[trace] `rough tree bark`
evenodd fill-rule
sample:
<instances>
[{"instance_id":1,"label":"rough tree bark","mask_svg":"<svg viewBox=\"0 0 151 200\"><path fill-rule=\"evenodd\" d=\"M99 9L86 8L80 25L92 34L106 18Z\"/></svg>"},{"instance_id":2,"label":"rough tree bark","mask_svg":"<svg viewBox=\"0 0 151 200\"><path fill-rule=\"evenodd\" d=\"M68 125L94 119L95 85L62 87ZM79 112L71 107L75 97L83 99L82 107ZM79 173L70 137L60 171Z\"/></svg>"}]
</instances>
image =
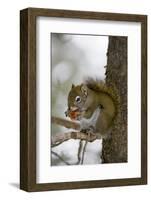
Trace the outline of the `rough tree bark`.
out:
<instances>
[{"instance_id":1,"label":"rough tree bark","mask_svg":"<svg viewBox=\"0 0 151 200\"><path fill-rule=\"evenodd\" d=\"M120 97L120 111L115 122L114 128L113 128L110 139L103 140L102 145L102 162L105 163L112 163L127 162L127 37L120 37L110 36L109 38L109 42L107 56L106 77L106 81L107 85L113 84L116 86L118 93Z\"/></svg>"}]
</instances>

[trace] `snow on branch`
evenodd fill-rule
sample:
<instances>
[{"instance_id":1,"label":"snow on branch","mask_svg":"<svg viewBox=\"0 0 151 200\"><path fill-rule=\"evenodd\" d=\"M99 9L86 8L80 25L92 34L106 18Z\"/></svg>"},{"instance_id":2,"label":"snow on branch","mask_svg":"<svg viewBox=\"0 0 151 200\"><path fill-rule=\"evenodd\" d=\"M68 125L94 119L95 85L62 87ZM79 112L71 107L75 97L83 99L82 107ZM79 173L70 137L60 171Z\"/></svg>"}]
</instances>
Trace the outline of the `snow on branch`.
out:
<instances>
[{"instance_id":1,"label":"snow on branch","mask_svg":"<svg viewBox=\"0 0 151 200\"><path fill-rule=\"evenodd\" d=\"M55 124L57 124L63 126L67 128L71 128L76 130L80 130L80 124L77 122L75 122L64 119L57 117L52 116L51 118L51 122Z\"/></svg>"}]
</instances>

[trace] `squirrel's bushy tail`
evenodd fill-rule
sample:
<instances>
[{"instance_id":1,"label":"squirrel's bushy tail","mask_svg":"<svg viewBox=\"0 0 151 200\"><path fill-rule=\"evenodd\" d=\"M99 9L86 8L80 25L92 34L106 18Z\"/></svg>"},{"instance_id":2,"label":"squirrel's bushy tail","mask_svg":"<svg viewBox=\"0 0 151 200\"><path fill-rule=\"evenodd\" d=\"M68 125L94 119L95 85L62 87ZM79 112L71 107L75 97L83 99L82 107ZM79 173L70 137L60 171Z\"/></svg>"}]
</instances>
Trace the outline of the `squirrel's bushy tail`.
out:
<instances>
[{"instance_id":1,"label":"squirrel's bushy tail","mask_svg":"<svg viewBox=\"0 0 151 200\"><path fill-rule=\"evenodd\" d=\"M118 113L119 109L120 102L120 98L118 94L118 92L115 86L116 85L111 84L110 86L107 86L105 82L101 80L89 78L88 77L85 81L85 83L89 89L91 89L98 92L104 93L111 97L111 98L113 101L116 108L116 114Z\"/></svg>"}]
</instances>

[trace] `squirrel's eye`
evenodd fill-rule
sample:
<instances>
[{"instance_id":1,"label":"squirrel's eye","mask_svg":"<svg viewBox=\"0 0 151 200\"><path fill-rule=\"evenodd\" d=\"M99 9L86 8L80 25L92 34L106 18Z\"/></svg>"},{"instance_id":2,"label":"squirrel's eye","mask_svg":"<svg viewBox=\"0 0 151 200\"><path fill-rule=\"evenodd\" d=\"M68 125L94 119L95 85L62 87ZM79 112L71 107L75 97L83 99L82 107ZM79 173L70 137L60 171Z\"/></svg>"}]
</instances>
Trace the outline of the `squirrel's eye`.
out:
<instances>
[{"instance_id":1,"label":"squirrel's eye","mask_svg":"<svg viewBox=\"0 0 151 200\"><path fill-rule=\"evenodd\" d=\"M75 100L77 100L75 101L79 103L81 101L81 97L80 96L76 96Z\"/></svg>"}]
</instances>

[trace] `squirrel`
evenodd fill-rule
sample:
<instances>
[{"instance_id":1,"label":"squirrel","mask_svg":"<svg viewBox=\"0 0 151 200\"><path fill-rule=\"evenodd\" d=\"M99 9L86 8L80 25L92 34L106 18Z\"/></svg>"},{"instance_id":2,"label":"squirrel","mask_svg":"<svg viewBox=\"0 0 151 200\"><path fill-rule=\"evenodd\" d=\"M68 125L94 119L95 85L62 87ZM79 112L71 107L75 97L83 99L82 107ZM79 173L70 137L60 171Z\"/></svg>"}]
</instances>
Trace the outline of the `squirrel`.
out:
<instances>
[{"instance_id":1,"label":"squirrel","mask_svg":"<svg viewBox=\"0 0 151 200\"><path fill-rule=\"evenodd\" d=\"M110 133L112 128L119 109L119 96L115 87L109 87L102 81L92 79L88 79L83 83L82 84L75 86L73 83L70 92L69 90L68 99L68 108L65 114L68 118L69 116L71 120L78 120L80 123L81 130L90 130L90 132L99 134L102 138L106 138Z\"/></svg>"}]
</instances>

